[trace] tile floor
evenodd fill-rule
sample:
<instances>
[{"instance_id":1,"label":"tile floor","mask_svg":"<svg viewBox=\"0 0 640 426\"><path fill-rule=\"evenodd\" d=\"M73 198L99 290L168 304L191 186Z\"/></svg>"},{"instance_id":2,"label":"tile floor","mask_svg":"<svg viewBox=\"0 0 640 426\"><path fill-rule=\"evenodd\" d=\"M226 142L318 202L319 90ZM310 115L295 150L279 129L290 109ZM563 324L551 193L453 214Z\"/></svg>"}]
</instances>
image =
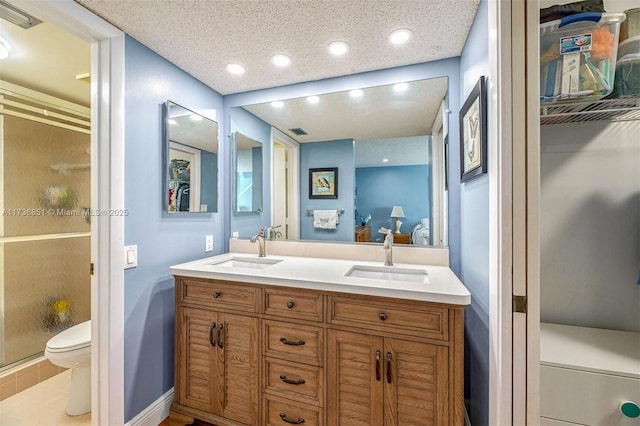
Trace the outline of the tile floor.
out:
<instances>
[{"instance_id":1,"label":"tile floor","mask_svg":"<svg viewBox=\"0 0 640 426\"><path fill-rule=\"evenodd\" d=\"M91 413L80 416L68 416L65 412L71 369L66 371L25 390L0 402L0 425L5 426L91 426Z\"/></svg>"}]
</instances>

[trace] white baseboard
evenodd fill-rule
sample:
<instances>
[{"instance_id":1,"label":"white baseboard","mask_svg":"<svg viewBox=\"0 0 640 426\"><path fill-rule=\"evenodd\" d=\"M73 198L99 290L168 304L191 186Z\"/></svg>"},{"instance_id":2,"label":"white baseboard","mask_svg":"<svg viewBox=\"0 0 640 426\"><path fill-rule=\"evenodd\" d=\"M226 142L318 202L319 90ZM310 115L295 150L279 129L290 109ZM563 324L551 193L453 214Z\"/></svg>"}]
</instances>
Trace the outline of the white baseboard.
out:
<instances>
[{"instance_id":1,"label":"white baseboard","mask_svg":"<svg viewBox=\"0 0 640 426\"><path fill-rule=\"evenodd\" d=\"M165 419L169 416L170 407L173 400L174 392L174 388L173 387L149 406L124 425L127 426L157 426Z\"/></svg>"}]
</instances>

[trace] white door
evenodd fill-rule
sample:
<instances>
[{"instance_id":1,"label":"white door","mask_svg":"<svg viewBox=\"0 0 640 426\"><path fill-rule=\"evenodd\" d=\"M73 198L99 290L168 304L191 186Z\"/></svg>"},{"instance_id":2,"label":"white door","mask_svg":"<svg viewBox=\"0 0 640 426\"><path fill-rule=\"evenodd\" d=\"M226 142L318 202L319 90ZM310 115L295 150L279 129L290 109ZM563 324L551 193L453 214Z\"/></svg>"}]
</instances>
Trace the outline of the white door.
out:
<instances>
[{"instance_id":1,"label":"white door","mask_svg":"<svg viewBox=\"0 0 640 426\"><path fill-rule=\"evenodd\" d=\"M281 225L274 230L283 234L278 239L299 240L299 143L275 128L272 128L272 188L271 209L272 213L271 226Z\"/></svg>"}]
</instances>

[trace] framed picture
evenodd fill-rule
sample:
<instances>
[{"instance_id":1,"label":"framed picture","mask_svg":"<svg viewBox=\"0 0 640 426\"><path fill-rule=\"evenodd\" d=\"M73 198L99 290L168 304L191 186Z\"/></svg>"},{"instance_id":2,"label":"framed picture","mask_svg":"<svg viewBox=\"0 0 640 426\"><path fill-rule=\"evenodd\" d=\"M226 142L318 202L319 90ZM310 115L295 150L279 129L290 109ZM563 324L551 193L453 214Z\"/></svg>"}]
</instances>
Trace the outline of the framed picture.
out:
<instances>
[{"instance_id":1,"label":"framed picture","mask_svg":"<svg viewBox=\"0 0 640 426\"><path fill-rule=\"evenodd\" d=\"M487 141L486 98L485 79L482 75L466 100L460 111L459 117L460 121L460 153L461 183L479 175L487 172Z\"/></svg>"},{"instance_id":2,"label":"framed picture","mask_svg":"<svg viewBox=\"0 0 640 426\"><path fill-rule=\"evenodd\" d=\"M338 199L338 168L315 168L313 169L309 169L309 199Z\"/></svg>"}]
</instances>

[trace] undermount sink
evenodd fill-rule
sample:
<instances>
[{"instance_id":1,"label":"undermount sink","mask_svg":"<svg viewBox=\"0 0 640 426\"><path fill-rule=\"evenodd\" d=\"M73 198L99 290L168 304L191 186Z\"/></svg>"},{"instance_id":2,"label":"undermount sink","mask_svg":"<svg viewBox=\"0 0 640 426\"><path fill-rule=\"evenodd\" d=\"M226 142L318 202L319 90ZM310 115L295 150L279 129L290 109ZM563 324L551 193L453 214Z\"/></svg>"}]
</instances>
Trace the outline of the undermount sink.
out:
<instances>
[{"instance_id":1,"label":"undermount sink","mask_svg":"<svg viewBox=\"0 0 640 426\"><path fill-rule=\"evenodd\" d=\"M259 258L260 257L252 258L243 257L241 258L233 258L225 260L219 262L211 263L212 266L220 266L236 268L263 269L283 261L279 259Z\"/></svg>"},{"instance_id":2,"label":"undermount sink","mask_svg":"<svg viewBox=\"0 0 640 426\"><path fill-rule=\"evenodd\" d=\"M364 266L356 265L351 268L344 276L351 277L366 278L371 279L406 282L421 283L430 283L427 272L420 270L396 268L392 267L384 267Z\"/></svg>"}]
</instances>

